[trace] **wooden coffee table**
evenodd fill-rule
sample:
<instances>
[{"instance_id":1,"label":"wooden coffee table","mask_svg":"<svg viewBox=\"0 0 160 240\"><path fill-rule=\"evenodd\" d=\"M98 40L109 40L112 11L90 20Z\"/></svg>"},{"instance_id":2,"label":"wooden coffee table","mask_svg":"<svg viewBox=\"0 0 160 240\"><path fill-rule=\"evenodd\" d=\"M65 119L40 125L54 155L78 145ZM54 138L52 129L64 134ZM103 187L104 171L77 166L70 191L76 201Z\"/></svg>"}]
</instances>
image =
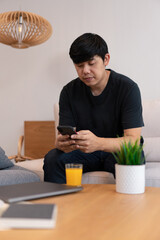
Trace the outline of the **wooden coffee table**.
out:
<instances>
[{"instance_id":1,"label":"wooden coffee table","mask_svg":"<svg viewBox=\"0 0 160 240\"><path fill-rule=\"evenodd\" d=\"M43 240L109 240L148 240L146 239L156 240L160 239L160 229L159 225L160 217L160 188L146 187L146 191L144 194L136 195L128 195L116 193L115 189L115 185L102 184L92 185L83 185L84 189L80 192L66 195L36 200L31 202L42 203L56 203L58 207L58 211L56 227L50 230L14 230L0 231L0 239L2 240L6 239L19 240Z\"/></svg>"}]
</instances>

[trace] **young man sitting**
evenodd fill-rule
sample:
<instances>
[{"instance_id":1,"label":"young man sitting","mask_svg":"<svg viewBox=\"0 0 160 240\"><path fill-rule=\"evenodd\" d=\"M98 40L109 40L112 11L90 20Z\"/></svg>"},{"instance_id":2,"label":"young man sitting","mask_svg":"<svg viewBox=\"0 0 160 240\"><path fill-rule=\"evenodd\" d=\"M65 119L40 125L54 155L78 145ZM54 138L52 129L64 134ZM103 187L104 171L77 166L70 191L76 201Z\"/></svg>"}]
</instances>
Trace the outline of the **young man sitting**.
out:
<instances>
[{"instance_id":1,"label":"young man sitting","mask_svg":"<svg viewBox=\"0 0 160 240\"><path fill-rule=\"evenodd\" d=\"M110 57L107 44L98 34L86 33L76 39L72 44L69 53L79 77L67 84L61 91L59 103L60 110L59 115L59 125L68 125L76 127L77 134L70 135L63 135L59 134L56 141L56 149L51 150L45 157L44 162L44 180L49 182L62 183L66 183L65 174L65 163L83 163L83 172L98 171L106 171L115 174L115 164L116 162L112 153L118 150L123 141L129 141L134 142L138 139L142 144L141 129L143 125L141 98L140 91L136 83L127 77L112 70L106 68L109 63Z\"/></svg>"}]
</instances>

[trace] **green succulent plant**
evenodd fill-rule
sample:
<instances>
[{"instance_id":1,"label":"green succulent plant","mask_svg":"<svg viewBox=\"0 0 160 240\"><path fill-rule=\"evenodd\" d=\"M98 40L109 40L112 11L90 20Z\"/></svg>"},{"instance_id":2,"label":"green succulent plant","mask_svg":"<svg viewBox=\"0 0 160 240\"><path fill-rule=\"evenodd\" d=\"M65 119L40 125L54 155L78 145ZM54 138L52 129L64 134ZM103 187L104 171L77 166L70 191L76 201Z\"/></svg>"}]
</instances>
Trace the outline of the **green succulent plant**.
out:
<instances>
[{"instance_id":1,"label":"green succulent plant","mask_svg":"<svg viewBox=\"0 0 160 240\"><path fill-rule=\"evenodd\" d=\"M139 145L138 140L134 143L128 142L123 142L122 146L121 144L120 150L119 150L114 153L113 154L118 164L123 165L140 165L144 164L145 161L144 160L146 159L142 158L142 156L143 146Z\"/></svg>"}]
</instances>

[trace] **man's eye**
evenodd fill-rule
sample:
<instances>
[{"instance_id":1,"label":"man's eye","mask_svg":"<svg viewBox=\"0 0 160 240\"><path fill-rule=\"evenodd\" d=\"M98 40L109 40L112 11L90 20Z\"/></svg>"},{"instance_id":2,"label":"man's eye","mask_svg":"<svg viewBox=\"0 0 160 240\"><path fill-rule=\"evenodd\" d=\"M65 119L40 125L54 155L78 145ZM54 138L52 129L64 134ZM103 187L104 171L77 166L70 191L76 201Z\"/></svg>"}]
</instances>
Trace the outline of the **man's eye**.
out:
<instances>
[{"instance_id":1,"label":"man's eye","mask_svg":"<svg viewBox=\"0 0 160 240\"><path fill-rule=\"evenodd\" d=\"M82 65L76 65L80 68L82 68L84 66Z\"/></svg>"},{"instance_id":2,"label":"man's eye","mask_svg":"<svg viewBox=\"0 0 160 240\"><path fill-rule=\"evenodd\" d=\"M94 65L96 63L94 62L90 62L89 65Z\"/></svg>"}]
</instances>

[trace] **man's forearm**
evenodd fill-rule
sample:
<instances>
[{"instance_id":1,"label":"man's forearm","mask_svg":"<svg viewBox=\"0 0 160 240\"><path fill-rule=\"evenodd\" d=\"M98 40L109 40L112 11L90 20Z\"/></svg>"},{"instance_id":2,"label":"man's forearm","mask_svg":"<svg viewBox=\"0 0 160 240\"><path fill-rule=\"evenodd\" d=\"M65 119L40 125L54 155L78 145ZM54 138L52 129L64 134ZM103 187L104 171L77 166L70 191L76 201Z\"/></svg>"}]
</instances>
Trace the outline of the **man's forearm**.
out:
<instances>
[{"instance_id":1,"label":"man's forearm","mask_svg":"<svg viewBox=\"0 0 160 240\"><path fill-rule=\"evenodd\" d=\"M75 140L75 148L80 150L86 153L90 153L96 151L114 152L120 149L120 147L124 141L129 142L127 141L135 142L136 140L140 140L141 130L141 128L135 128L133 129L128 129L124 130L124 137L114 138L108 138L98 137L90 131L88 130L82 130L73 135L71 135L71 139L74 140Z\"/></svg>"},{"instance_id":2,"label":"man's forearm","mask_svg":"<svg viewBox=\"0 0 160 240\"><path fill-rule=\"evenodd\" d=\"M139 141L140 139L140 137L136 138L132 136L123 136L125 137L113 138L99 138L98 143L99 141L97 148L99 149L97 150L108 152L114 152L120 149L120 147L123 143L124 142L129 142L129 141L133 143L138 139Z\"/></svg>"}]
</instances>

